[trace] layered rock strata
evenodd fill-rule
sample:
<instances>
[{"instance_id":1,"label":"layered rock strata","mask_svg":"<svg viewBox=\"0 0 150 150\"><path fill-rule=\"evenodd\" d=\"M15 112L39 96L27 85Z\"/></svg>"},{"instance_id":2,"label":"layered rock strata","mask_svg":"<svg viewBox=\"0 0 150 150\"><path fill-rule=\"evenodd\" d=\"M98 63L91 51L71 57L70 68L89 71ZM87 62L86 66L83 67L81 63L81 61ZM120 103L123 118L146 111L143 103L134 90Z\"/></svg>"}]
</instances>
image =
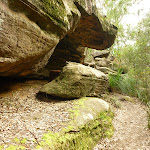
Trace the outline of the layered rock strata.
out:
<instances>
[{"instance_id":1,"label":"layered rock strata","mask_svg":"<svg viewBox=\"0 0 150 150\"><path fill-rule=\"evenodd\" d=\"M117 32L117 28L105 21L105 18L101 17L98 13L95 5L94 0L28 0L1 0L0 5L0 76L26 76L36 74L46 65L48 70L52 69L52 65L59 69L65 65L65 61L72 60L78 62L82 62L84 58L84 47L89 47L99 49L104 49L110 47L113 43ZM51 56L54 51L54 54L51 61ZM60 58L60 54L63 61L59 60Z\"/></svg>"}]
</instances>

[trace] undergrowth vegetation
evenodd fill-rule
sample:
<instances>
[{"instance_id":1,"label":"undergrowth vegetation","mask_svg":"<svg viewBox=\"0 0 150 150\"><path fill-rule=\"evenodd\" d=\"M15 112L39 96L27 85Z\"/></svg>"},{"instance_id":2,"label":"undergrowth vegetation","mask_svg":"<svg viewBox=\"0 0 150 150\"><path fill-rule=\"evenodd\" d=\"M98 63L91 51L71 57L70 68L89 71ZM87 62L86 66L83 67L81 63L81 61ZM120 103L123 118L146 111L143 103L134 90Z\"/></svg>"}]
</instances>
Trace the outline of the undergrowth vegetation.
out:
<instances>
[{"instance_id":1,"label":"undergrowth vegetation","mask_svg":"<svg viewBox=\"0 0 150 150\"><path fill-rule=\"evenodd\" d=\"M138 98L145 104L148 106L147 114L148 120L148 127L150 130L150 83L149 85L146 81L145 83L142 79L136 77L132 74L129 73L125 74L121 74L121 72L119 72L115 75L110 74L109 76L109 80L110 84L112 90L115 90L120 91L120 92L130 96L134 96Z\"/></svg>"},{"instance_id":2,"label":"undergrowth vegetation","mask_svg":"<svg viewBox=\"0 0 150 150\"><path fill-rule=\"evenodd\" d=\"M134 78L130 77L127 75L122 75L119 73L118 73L115 75L110 74L109 76L109 79L110 85L112 89L115 88L113 89L119 90L119 91L129 95L134 96L136 95L136 82Z\"/></svg>"},{"instance_id":3,"label":"undergrowth vegetation","mask_svg":"<svg viewBox=\"0 0 150 150\"><path fill-rule=\"evenodd\" d=\"M150 106L150 88L148 84L147 87L143 85L144 83L140 79L136 78L131 74L127 73L129 74L121 74L119 71L118 73L114 75L110 74L109 77L110 87L111 85L112 90L117 90L121 92L130 96L134 96L139 98L141 101L145 103L149 106Z\"/></svg>"}]
</instances>

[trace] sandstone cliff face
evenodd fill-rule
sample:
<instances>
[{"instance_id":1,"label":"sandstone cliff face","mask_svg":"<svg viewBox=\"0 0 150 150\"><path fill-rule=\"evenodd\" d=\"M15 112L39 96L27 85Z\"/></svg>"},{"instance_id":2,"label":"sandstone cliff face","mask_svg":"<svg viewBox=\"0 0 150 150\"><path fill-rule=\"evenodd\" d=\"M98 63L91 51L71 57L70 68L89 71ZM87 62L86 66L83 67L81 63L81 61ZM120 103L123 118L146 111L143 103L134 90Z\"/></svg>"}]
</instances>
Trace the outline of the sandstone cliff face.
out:
<instances>
[{"instance_id":1,"label":"sandstone cliff face","mask_svg":"<svg viewBox=\"0 0 150 150\"><path fill-rule=\"evenodd\" d=\"M70 61L82 62L84 58L84 47L89 47L99 49L104 49L110 47L113 43L116 35L117 29L113 26L107 23L103 18L98 15L94 2L94 0L1 0L0 3L0 76L22 76L33 75L40 71L47 63L46 69L60 69L64 66L66 61Z\"/></svg>"}]
</instances>

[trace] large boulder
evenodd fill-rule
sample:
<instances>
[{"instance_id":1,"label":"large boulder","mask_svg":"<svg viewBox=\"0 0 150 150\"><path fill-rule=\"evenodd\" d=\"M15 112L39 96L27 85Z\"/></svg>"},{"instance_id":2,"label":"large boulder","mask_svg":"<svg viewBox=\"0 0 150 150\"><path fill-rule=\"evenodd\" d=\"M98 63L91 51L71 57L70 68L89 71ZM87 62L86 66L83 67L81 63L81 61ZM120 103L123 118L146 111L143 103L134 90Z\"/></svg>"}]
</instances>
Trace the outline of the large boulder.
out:
<instances>
[{"instance_id":1,"label":"large boulder","mask_svg":"<svg viewBox=\"0 0 150 150\"><path fill-rule=\"evenodd\" d=\"M108 138L112 137L114 130L112 123L113 116L114 116L112 112L111 111L109 104L103 100L98 98L84 97L79 99L73 100L74 104L70 110L69 109L70 114L69 117L70 121L69 122L65 124L65 128L63 128L58 132L54 133L49 131L43 135L43 140L39 143L38 148L44 150L50 149L53 150L92 150L95 145L102 139L107 137Z\"/></svg>"},{"instance_id":2,"label":"large boulder","mask_svg":"<svg viewBox=\"0 0 150 150\"><path fill-rule=\"evenodd\" d=\"M44 67L46 65L56 46L59 42L65 35L69 31L74 29L80 18L80 13L74 5L73 1L66 2L65 0L65 4L62 0L53 1L39 0L24 0L20 1L16 0L5 0L0 2L0 22L1 20L0 29L0 76L11 76L15 75L23 76L32 74L36 73L39 69Z\"/></svg>"},{"instance_id":3,"label":"large boulder","mask_svg":"<svg viewBox=\"0 0 150 150\"><path fill-rule=\"evenodd\" d=\"M47 70L51 69L51 66L54 66L53 63L59 59L61 54L63 61L59 60L55 65L59 69L65 65L65 61L71 60L78 62L82 62L84 58L84 47L89 47L99 49L104 49L109 47L113 44L117 32L117 28L110 24L105 21L102 16L98 15L94 0L37 0L1 0L0 3L0 76L24 76L36 74L49 62ZM49 60L49 59L53 53L54 52L53 61ZM72 45L69 49L69 45Z\"/></svg>"},{"instance_id":4,"label":"large boulder","mask_svg":"<svg viewBox=\"0 0 150 150\"><path fill-rule=\"evenodd\" d=\"M51 82L43 86L40 90L40 92L48 94L52 96L70 99L71 98L78 98L86 96L94 96L99 97L102 93L106 92L109 86L109 82L107 76L103 73L95 69L78 63L70 62L63 68L63 69L59 77L58 77Z\"/></svg>"}]
</instances>

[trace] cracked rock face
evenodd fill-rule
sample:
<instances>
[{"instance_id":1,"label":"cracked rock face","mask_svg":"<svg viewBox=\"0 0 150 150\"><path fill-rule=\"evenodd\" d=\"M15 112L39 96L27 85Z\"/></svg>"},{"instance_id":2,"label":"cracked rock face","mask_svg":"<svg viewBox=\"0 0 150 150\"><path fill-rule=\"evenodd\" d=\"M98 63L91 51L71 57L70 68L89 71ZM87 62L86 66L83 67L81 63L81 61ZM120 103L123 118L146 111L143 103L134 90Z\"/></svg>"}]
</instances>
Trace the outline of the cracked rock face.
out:
<instances>
[{"instance_id":1,"label":"cracked rock face","mask_svg":"<svg viewBox=\"0 0 150 150\"><path fill-rule=\"evenodd\" d=\"M104 49L110 47L113 43L117 32L117 28L107 23L102 17L98 17L95 5L93 0L26 0L1 0L0 3L0 76L24 76L35 75L43 68L47 65L47 70L53 69L60 69L64 66L66 61L82 62L84 58L84 47L89 47L99 49Z\"/></svg>"}]
</instances>

